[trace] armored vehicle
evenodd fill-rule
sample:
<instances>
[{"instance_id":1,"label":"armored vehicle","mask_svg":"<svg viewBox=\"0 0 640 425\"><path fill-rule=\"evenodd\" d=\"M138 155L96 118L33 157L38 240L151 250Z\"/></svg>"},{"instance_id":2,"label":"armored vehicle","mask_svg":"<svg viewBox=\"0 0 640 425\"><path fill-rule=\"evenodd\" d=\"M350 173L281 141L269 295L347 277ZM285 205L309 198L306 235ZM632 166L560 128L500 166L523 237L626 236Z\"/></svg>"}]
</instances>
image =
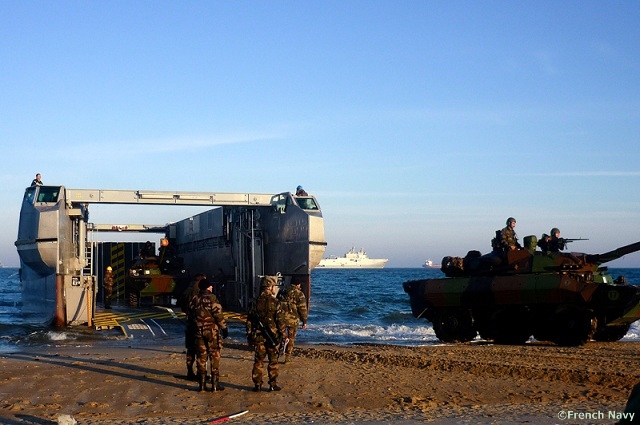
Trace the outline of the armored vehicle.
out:
<instances>
[{"instance_id":1,"label":"armored vehicle","mask_svg":"<svg viewBox=\"0 0 640 425\"><path fill-rule=\"evenodd\" d=\"M523 344L532 336L539 341L549 341L564 346L579 346L592 339L599 341L615 341L621 339L629 330L631 324L640 318L640 287L631 285L621 276L614 280L601 265L630 253L640 250L640 241L602 254L594 254L536 251L537 237L528 235L524 240L525 248L506 252L494 252L484 255L477 251L471 251L464 257L444 257L441 268L446 278L407 281L402 284L409 296L413 316L431 321L437 337L444 342L468 342L479 334L481 338L503 344Z\"/></svg>"},{"instance_id":2,"label":"armored vehicle","mask_svg":"<svg viewBox=\"0 0 640 425\"><path fill-rule=\"evenodd\" d=\"M153 254L154 248L152 247L150 252L144 252L138 257L128 272L125 282L125 288L129 301L130 306L137 307L142 303L171 305L171 297L177 300L180 294L188 284L188 275L181 257L176 256L174 251L170 247L167 238L162 238L159 256Z\"/></svg>"}]
</instances>

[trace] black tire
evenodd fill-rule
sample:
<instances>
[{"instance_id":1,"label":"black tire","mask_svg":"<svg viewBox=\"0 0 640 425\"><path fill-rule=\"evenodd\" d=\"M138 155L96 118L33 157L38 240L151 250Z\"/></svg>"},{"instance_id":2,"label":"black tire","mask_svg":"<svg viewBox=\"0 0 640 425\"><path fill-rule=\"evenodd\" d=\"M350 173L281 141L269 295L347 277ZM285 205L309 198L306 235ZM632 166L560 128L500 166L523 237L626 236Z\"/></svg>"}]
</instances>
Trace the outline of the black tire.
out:
<instances>
[{"instance_id":1,"label":"black tire","mask_svg":"<svg viewBox=\"0 0 640 425\"><path fill-rule=\"evenodd\" d=\"M594 333L593 338L595 341L608 342L612 342L617 341L623 338L628 332L630 328L629 323L628 325L616 326L603 327L599 329Z\"/></svg>"},{"instance_id":2,"label":"black tire","mask_svg":"<svg viewBox=\"0 0 640 425\"><path fill-rule=\"evenodd\" d=\"M435 334L441 341L446 343L461 342L467 342L476 337L477 333L473 326L473 321L470 312L464 309L442 309L437 311L432 322Z\"/></svg>"},{"instance_id":3,"label":"black tire","mask_svg":"<svg viewBox=\"0 0 640 425\"><path fill-rule=\"evenodd\" d=\"M584 344L590 340L593 336L595 331L595 319L586 309L578 308L567 308L556 312L553 318L553 335L551 340L558 345L563 346L579 346Z\"/></svg>"}]
</instances>

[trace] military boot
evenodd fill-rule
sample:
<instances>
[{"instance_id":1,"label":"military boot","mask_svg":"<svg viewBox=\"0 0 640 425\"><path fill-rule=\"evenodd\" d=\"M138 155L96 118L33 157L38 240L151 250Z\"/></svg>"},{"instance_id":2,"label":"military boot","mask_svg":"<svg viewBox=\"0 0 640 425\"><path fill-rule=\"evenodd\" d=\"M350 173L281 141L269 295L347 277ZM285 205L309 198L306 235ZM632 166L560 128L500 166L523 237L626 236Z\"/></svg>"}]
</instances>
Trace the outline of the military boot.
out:
<instances>
[{"instance_id":1,"label":"military boot","mask_svg":"<svg viewBox=\"0 0 640 425\"><path fill-rule=\"evenodd\" d=\"M285 357L284 363L291 363L292 361L292 355L290 354L286 354Z\"/></svg>"},{"instance_id":2,"label":"military boot","mask_svg":"<svg viewBox=\"0 0 640 425\"><path fill-rule=\"evenodd\" d=\"M219 382L219 372L218 370L214 370L212 374L212 380L213 378L212 387L212 391L214 392L219 391L223 391L224 387L221 386Z\"/></svg>"},{"instance_id":3,"label":"military boot","mask_svg":"<svg viewBox=\"0 0 640 425\"><path fill-rule=\"evenodd\" d=\"M187 379L190 380L196 380L196 375L193 371L193 365L187 364Z\"/></svg>"},{"instance_id":4,"label":"military boot","mask_svg":"<svg viewBox=\"0 0 640 425\"><path fill-rule=\"evenodd\" d=\"M206 374L197 373L199 374L197 375L199 387L199 392L203 392L206 391Z\"/></svg>"},{"instance_id":5,"label":"military boot","mask_svg":"<svg viewBox=\"0 0 640 425\"><path fill-rule=\"evenodd\" d=\"M273 392L274 391L281 391L279 390L283 389L274 382L269 384L271 385L270 386L269 391Z\"/></svg>"},{"instance_id":6,"label":"military boot","mask_svg":"<svg viewBox=\"0 0 640 425\"><path fill-rule=\"evenodd\" d=\"M262 384L258 384L256 383L253 390L255 392L261 392L262 390Z\"/></svg>"}]
</instances>

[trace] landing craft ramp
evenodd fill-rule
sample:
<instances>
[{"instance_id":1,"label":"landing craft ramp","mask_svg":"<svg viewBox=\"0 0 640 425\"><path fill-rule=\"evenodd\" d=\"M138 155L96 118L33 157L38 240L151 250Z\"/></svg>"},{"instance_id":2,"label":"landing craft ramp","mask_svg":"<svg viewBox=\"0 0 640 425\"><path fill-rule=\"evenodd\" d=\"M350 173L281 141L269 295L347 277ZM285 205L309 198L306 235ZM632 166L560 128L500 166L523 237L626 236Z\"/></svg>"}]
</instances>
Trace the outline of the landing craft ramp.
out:
<instances>
[{"instance_id":1,"label":"landing craft ramp","mask_svg":"<svg viewBox=\"0 0 640 425\"><path fill-rule=\"evenodd\" d=\"M117 330L121 332L123 337L136 339L142 337L148 338L165 337L172 333L171 329L175 329L176 322L181 323L178 327L182 330L186 324L186 317L185 313L166 307L159 306L149 309L142 309L120 308L109 310L101 310L96 313L93 322L95 330ZM239 322L244 323L246 320L246 315L241 313L229 312L223 312L226 322ZM181 332L177 336L182 337ZM174 331L172 336L176 336Z\"/></svg>"},{"instance_id":2,"label":"landing craft ramp","mask_svg":"<svg viewBox=\"0 0 640 425\"><path fill-rule=\"evenodd\" d=\"M93 233L101 231L161 232L184 261L184 266L190 275L200 272L218 278L225 290L220 296L225 310L244 311L250 300L258 294L260 275L281 273L286 284L300 281L308 299L310 295L310 273L323 256L326 245L322 212L314 196L297 197L288 192L276 194L85 189L67 189L63 186L34 186L26 189L22 203L16 245L21 263L21 280L23 284L23 312L42 314L43 320L58 326L87 324L92 326L96 313L96 300L100 285L94 250ZM127 223L97 224L88 222L90 204L211 206L215 208L177 222L164 225Z\"/></svg>"}]
</instances>

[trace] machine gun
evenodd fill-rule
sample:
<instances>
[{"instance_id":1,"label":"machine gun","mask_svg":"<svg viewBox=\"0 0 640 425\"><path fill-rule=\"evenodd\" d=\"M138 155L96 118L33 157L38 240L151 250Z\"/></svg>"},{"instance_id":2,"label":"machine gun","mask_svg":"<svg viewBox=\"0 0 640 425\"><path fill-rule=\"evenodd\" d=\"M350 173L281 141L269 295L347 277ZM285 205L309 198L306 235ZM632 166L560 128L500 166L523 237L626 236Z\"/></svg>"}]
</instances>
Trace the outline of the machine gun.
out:
<instances>
[{"instance_id":1,"label":"machine gun","mask_svg":"<svg viewBox=\"0 0 640 425\"><path fill-rule=\"evenodd\" d=\"M558 238L559 243L567 244L568 243L575 241L589 240L590 239L576 238Z\"/></svg>"}]
</instances>

